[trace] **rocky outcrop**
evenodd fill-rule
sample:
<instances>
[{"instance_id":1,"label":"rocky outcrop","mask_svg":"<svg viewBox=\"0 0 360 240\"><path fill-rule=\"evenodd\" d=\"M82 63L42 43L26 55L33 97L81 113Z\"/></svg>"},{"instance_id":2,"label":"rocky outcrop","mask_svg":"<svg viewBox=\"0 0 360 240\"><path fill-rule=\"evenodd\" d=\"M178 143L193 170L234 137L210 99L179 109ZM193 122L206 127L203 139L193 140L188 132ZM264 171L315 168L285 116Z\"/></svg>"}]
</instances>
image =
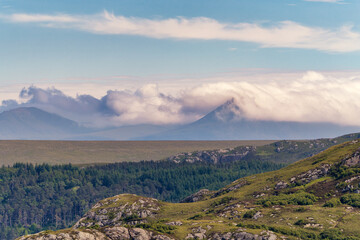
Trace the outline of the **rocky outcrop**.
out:
<instances>
[{"instance_id":1,"label":"rocky outcrop","mask_svg":"<svg viewBox=\"0 0 360 240\"><path fill-rule=\"evenodd\" d=\"M243 213L242 212L240 209L241 205L238 203L237 203L225 207L225 208L220 211L218 211L217 216L231 219L238 218L242 218Z\"/></svg>"},{"instance_id":2,"label":"rocky outcrop","mask_svg":"<svg viewBox=\"0 0 360 240\"><path fill-rule=\"evenodd\" d=\"M359 149L353 153L350 157L348 157L343 160L342 159L341 165L343 165L347 167L352 167L359 166L360 164L360 149Z\"/></svg>"},{"instance_id":3,"label":"rocky outcrop","mask_svg":"<svg viewBox=\"0 0 360 240\"><path fill-rule=\"evenodd\" d=\"M21 237L17 240L74 240L72 239L81 240L107 240L108 238L102 233L96 230L88 229L84 230L76 229L77 230L73 230L64 232L55 233L41 232L37 234L26 236ZM114 240L120 238L113 238ZM127 238L122 238L125 239Z\"/></svg>"},{"instance_id":4,"label":"rocky outcrop","mask_svg":"<svg viewBox=\"0 0 360 240\"><path fill-rule=\"evenodd\" d=\"M276 235L273 233L268 231L264 231L259 234L260 235L248 233L240 230L241 231L233 232L221 233L217 233L210 235L208 239L211 240L274 240L278 239Z\"/></svg>"},{"instance_id":5,"label":"rocky outcrop","mask_svg":"<svg viewBox=\"0 0 360 240\"><path fill-rule=\"evenodd\" d=\"M243 187L244 186L249 184L246 180L242 179L240 180L234 181L231 185L220 190L215 192L211 197L214 198L221 195L228 193L228 192L237 190Z\"/></svg>"},{"instance_id":6,"label":"rocky outcrop","mask_svg":"<svg viewBox=\"0 0 360 240\"><path fill-rule=\"evenodd\" d=\"M65 230L58 232L48 233L47 231L32 235L24 236L17 240L174 240L174 239L166 235L157 234L153 232L140 228L130 228L130 229L123 227L108 227L100 230L90 229L77 229Z\"/></svg>"},{"instance_id":7,"label":"rocky outcrop","mask_svg":"<svg viewBox=\"0 0 360 240\"><path fill-rule=\"evenodd\" d=\"M203 239L207 239L207 238L206 234L207 230L201 227L197 227L192 229L192 233L189 233L186 237L185 239L197 239L201 240Z\"/></svg>"},{"instance_id":8,"label":"rocky outcrop","mask_svg":"<svg viewBox=\"0 0 360 240\"><path fill-rule=\"evenodd\" d=\"M151 218L158 213L161 205L157 199L141 197L134 195L126 194L122 194L99 202L82 218L75 224L74 228L86 227L101 226L99 227L108 226L118 226L124 224L133 225L147 222L147 218ZM132 201L123 202L123 197L134 198Z\"/></svg>"},{"instance_id":9,"label":"rocky outcrop","mask_svg":"<svg viewBox=\"0 0 360 240\"><path fill-rule=\"evenodd\" d=\"M276 190L278 190L286 188L290 185L284 181L281 181L277 183L276 184L274 188Z\"/></svg>"},{"instance_id":10,"label":"rocky outcrop","mask_svg":"<svg viewBox=\"0 0 360 240\"><path fill-rule=\"evenodd\" d=\"M130 239L130 237L129 230L127 228L123 227L109 227L111 228L106 228L104 231L107 237L114 240L125 240Z\"/></svg>"},{"instance_id":11,"label":"rocky outcrop","mask_svg":"<svg viewBox=\"0 0 360 240\"><path fill-rule=\"evenodd\" d=\"M238 161L244 159L247 155L256 151L256 147L250 146L242 146L232 149L225 149L202 151L194 152L182 153L169 157L167 160L175 162L175 163L186 162L192 163L197 162L205 162L215 164L229 162Z\"/></svg>"},{"instance_id":12,"label":"rocky outcrop","mask_svg":"<svg viewBox=\"0 0 360 240\"><path fill-rule=\"evenodd\" d=\"M201 201L206 199L206 197L207 197L212 193L207 189L202 189L197 192L185 198L181 201L181 203L185 203L196 202Z\"/></svg>"},{"instance_id":13,"label":"rocky outcrop","mask_svg":"<svg viewBox=\"0 0 360 240\"><path fill-rule=\"evenodd\" d=\"M327 175L330 169L331 165L329 164L322 164L321 166L314 169L311 169L306 172L291 178L290 181L292 183L299 185L303 185L308 183L314 180L318 179Z\"/></svg>"}]
</instances>

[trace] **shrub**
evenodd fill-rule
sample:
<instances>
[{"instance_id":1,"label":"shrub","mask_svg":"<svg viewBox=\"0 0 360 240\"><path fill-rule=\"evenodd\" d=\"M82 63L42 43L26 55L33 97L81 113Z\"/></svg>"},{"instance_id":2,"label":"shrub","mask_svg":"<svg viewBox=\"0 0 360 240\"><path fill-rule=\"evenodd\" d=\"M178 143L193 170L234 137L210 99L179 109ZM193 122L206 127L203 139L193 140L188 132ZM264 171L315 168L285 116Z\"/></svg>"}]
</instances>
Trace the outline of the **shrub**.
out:
<instances>
[{"instance_id":1,"label":"shrub","mask_svg":"<svg viewBox=\"0 0 360 240\"><path fill-rule=\"evenodd\" d=\"M133 214L124 218L123 219L124 222L128 222L141 220L141 219L137 214Z\"/></svg>"},{"instance_id":2,"label":"shrub","mask_svg":"<svg viewBox=\"0 0 360 240\"><path fill-rule=\"evenodd\" d=\"M358 194L347 194L343 196L342 196L340 200L341 202L341 203L350 205L354 207L360 207L360 195Z\"/></svg>"},{"instance_id":3,"label":"shrub","mask_svg":"<svg viewBox=\"0 0 360 240\"><path fill-rule=\"evenodd\" d=\"M160 223L149 224L147 223L141 223L143 224L138 224L134 226L136 227L146 229L152 230L163 233L172 234L173 232L176 228L175 226L171 226Z\"/></svg>"},{"instance_id":4,"label":"shrub","mask_svg":"<svg viewBox=\"0 0 360 240\"><path fill-rule=\"evenodd\" d=\"M244 213L243 218L253 218L257 211L254 209L252 210L250 210Z\"/></svg>"},{"instance_id":5,"label":"shrub","mask_svg":"<svg viewBox=\"0 0 360 240\"><path fill-rule=\"evenodd\" d=\"M343 234L340 230L336 229L329 229L327 230L326 230L320 234L320 239L335 240L358 240L360 239L359 237L351 236L343 236Z\"/></svg>"},{"instance_id":6,"label":"shrub","mask_svg":"<svg viewBox=\"0 0 360 240\"><path fill-rule=\"evenodd\" d=\"M317 200L316 196L310 193L304 192L296 192L298 193L288 194L281 194L277 196L272 196L258 201L257 203L263 205L264 207L268 207L274 205L290 205L288 204L297 205L311 205Z\"/></svg>"},{"instance_id":7,"label":"shrub","mask_svg":"<svg viewBox=\"0 0 360 240\"><path fill-rule=\"evenodd\" d=\"M197 220L203 218L203 215L201 214L197 214L193 216L187 219L191 220Z\"/></svg>"},{"instance_id":8,"label":"shrub","mask_svg":"<svg viewBox=\"0 0 360 240\"><path fill-rule=\"evenodd\" d=\"M303 212L307 211L307 208L303 207L300 207L294 210L297 212Z\"/></svg>"},{"instance_id":9,"label":"shrub","mask_svg":"<svg viewBox=\"0 0 360 240\"><path fill-rule=\"evenodd\" d=\"M305 226L305 225L310 223L310 221L309 220L305 220L301 219L297 221L293 224L299 226Z\"/></svg>"},{"instance_id":10,"label":"shrub","mask_svg":"<svg viewBox=\"0 0 360 240\"><path fill-rule=\"evenodd\" d=\"M339 206L341 203L339 199L337 198L333 198L331 199L324 204L323 207L332 207L330 208L334 207Z\"/></svg>"}]
</instances>

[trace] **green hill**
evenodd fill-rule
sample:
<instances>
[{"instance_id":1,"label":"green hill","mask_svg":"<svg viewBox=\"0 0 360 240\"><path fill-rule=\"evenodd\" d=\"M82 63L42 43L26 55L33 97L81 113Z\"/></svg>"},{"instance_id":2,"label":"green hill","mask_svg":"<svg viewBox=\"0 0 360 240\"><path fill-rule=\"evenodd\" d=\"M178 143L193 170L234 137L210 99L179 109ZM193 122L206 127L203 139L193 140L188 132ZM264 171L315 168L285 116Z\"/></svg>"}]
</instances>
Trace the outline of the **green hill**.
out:
<instances>
[{"instance_id":1,"label":"green hill","mask_svg":"<svg viewBox=\"0 0 360 240\"><path fill-rule=\"evenodd\" d=\"M19 238L22 239L169 239L344 239L359 239L360 233L360 191L359 187L360 177L360 143L357 139L330 148L312 157L299 161L280 170L250 176L238 179L231 184L217 191L203 191L188 198L186 203L170 203L130 194L124 194L105 199L99 202L81 219L70 229L66 229L53 232L47 231L32 235Z\"/></svg>"}]
</instances>

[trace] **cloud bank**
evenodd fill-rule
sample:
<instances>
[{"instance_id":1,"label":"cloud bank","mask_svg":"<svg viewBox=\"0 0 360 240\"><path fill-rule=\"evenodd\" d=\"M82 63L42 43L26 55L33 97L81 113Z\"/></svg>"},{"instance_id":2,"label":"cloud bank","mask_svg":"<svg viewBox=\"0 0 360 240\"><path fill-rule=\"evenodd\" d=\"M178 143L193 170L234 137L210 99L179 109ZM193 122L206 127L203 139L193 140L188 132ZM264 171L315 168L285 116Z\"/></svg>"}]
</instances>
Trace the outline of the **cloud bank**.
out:
<instances>
[{"instance_id":1,"label":"cloud bank","mask_svg":"<svg viewBox=\"0 0 360 240\"><path fill-rule=\"evenodd\" d=\"M1 19L14 23L22 23L37 24L43 27L54 28L66 28L89 32L95 34L130 35L134 35L160 39L175 39L186 40L190 39L199 40L219 40L249 42L257 44L264 48L289 48L310 49L331 52L351 52L360 50L360 33L353 30L352 25L344 25L337 29L329 29L318 27L307 26L291 21L284 21L272 24L262 24L242 22L234 23L220 22L214 19L204 17L186 18L182 17L163 19L151 19L120 16L104 11L103 13L92 15L77 15L57 14L53 15L37 14L23 14L19 13L10 15L0 15ZM327 2L338 2L340 1L328 0Z\"/></svg>"},{"instance_id":2,"label":"cloud bank","mask_svg":"<svg viewBox=\"0 0 360 240\"><path fill-rule=\"evenodd\" d=\"M157 85L153 84L146 85L134 91L128 90L110 90L103 97L98 98L88 95L79 95L75 97L68 96L58 89L52 88L44 89L31 86L22 90L19 95L20 101L10 100L3 100L0 110L6 110L22 106L34 106L78 121L88 126L115 126L141 124L181 124L195 121L227 101L233 98L239 108L239 118L263 120L310 122L328 122L346 125L353 125L360 126L360 79L359 75L342 77L326 75L318 72L308 71L298 78L278 81L274 80L260 81L247 81L215 82L203 84L190 88L183 88L175 92L162 92Z\"/></svg>"}]
</instances>

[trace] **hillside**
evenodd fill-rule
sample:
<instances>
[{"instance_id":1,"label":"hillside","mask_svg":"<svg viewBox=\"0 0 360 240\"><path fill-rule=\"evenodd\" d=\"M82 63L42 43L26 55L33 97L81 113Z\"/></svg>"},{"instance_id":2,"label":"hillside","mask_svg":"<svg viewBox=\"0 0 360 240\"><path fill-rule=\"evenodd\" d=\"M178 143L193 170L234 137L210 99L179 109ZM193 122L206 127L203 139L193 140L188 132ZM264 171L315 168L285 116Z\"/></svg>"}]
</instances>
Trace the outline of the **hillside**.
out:
<instances>
[{"instance_id":1,"label":"hillside","mask_svg":"<svg viewBox=\"0 0 360 240\"><path fill-rule=\"evenodd\" d=\"M278 141L264 145L252 145L238 146L234 148L228 148L212 150L202 150L191 152L179 153L166 159L177 163L184 162L194 163L197 162L205 162L214 164L238 161L254 160L267 161L273 161L273 162L289 164L304 158L310 157L332 146L343 143L347 141L359 139L360 135L359 133L355 133L333 138L328 138L309 140L286 140Z\"/></svg>"},{"instance_id":2,"label":"hillside","mask_svg":"<svg viewBox=\"0 0 360 240\"><path fill-rule=\"evenodd\" d=\"M169 203L129 194L123 194L100 201L81 219L70 229L66 229L53 232L49 231L19 238L20 240L30 239L167 239L285 239L359 239L360 203L359 187L360 175L360 143L357 139L349 142L335 146L312 157L299 161L280 170L255 175L238 179L231 184L217 191L210 191L204 190L186 199L186 203Z\"/></svg>"}]
</instances>

